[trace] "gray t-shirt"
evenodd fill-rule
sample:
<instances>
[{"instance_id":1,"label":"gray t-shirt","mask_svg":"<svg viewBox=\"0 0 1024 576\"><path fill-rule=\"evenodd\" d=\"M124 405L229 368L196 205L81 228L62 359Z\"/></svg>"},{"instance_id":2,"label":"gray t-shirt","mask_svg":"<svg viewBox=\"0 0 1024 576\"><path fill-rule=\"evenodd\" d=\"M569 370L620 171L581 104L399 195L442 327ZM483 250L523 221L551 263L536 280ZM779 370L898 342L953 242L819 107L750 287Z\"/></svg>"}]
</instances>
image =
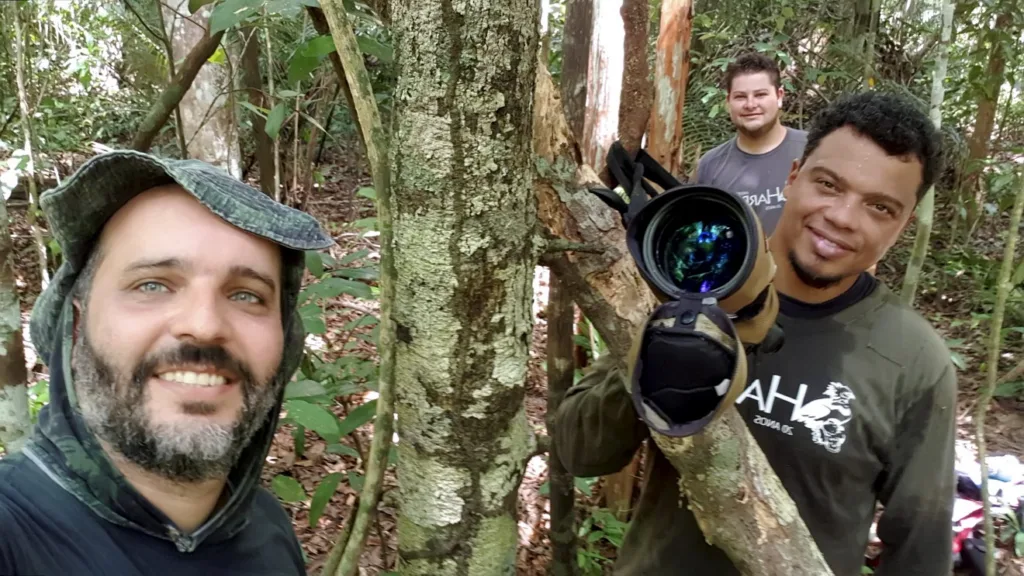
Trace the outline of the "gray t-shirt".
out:
<instances>
[{"instance_id":1,"label":"gray t-shirt","mask_svg":"<svg viewBox=\"0 0 1024 576\"><path fill-rule=\"evenodd\" d=\"M739 148L734 137L713 149L701 158L697 168L696 183L714 186L736 194L748 202L760 219L766 234L771 235L776 227L785 199L783 193L793 160L801 158L807 139L807 132L788 127L784 140L774 149L761 155L748 154Z\"/></svg>"}]
</instances>

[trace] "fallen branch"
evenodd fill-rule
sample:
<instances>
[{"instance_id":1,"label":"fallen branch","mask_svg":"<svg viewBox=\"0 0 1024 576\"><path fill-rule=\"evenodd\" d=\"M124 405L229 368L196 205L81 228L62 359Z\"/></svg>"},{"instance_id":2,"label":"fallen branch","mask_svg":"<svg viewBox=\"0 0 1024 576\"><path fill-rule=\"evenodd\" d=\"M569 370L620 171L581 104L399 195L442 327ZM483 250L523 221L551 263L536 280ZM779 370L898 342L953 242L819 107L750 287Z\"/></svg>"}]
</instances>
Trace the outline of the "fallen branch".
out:
<instances>
[{"instance_id":1,"label":"fallen branch","mask_svg":"<svg viewBox=\"0 0 1024 576\"><path fill-rule=\"evenodd\" d=\"M321 6L336 47L336 51L344 76L338 80L350 89L355 116L362 135L370 166L376 193L381 246L380 283L380 329L378 341L378 352L380 360L377 406L372 444L366 463L366 475L358 509L350 534L347 539L336 544L335 549L342 547L341 558L335 570L323 572L325 576L354 576L358 568L359 561L368 533L368 529L376 514L392 442L394 419L394 378L395 332L391 311L394 300L395 267L394 263L392 219L390 200L390 175L385 137L371 84L352 28L347 19L346 11L340 0L321 0Z\"/></svg>"},{"instance_id":2,"label":"fallen branch","mask_svg":"<svg viewBox=\"0 0 1024 576\"><path fill-rule=\"evenodd\" d=\"M572 241L561 238L548 239L545 245L545 253L551 254L565 252L580 252L600 254L605 251L604 247L598 245Z\"/></svg>"}]
</instances>

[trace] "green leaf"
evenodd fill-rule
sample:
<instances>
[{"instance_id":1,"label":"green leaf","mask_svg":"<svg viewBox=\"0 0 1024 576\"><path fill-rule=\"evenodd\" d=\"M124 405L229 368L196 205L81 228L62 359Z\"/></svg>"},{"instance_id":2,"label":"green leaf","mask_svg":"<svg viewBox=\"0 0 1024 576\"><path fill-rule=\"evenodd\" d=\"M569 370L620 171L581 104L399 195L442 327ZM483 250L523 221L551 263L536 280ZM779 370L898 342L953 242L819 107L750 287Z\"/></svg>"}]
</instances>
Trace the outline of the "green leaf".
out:
<instances>
[{"instance_id":1,"label":"green leaf","mask_svg":"<svg viewBox=\"0 0 1024 576\"><path fill-rule=\"evenodd\" d=\"M377 199L377 195L375 189L371 187L360 187L355 195L375 200Z\"/></svg>"},{"instance_id":2,"label":"green leaf","mask_svg":"<svg viewBox=\"0 0 1024 576\"><path fill-rule=\"evenodd\" d=\"M538 493L543 496L549 496L550 492L550 481L546 481L540 485L538 489Z\"/></svg>"},{"instance_id":3,"label":"green leaf","mask_svg":"<svg viewBox=\"0 0 1024 576\"><path fill-rule=\"evenodd\" d=\"M292 433L295 456L297 458L302 458L305 451L305 428L300 425L293 428Z\"/></svg>"},{"instance_id":4,"label":"green leaf","mask_svg":"<svg viewBox=\"0 0 1024 576\"><path fill-rule=\"evenodd\" d=\"M368 230L377 230L377 217L366 217L352 222L352 226L357 229Z\"/></svg>"},{"instance_id":5,"label":"green leaf","mask_svg":"<svg viewBox=\"0 0 1024 576\"><path fill-rule=\"evenodd\" d=\"M361 492L363 488L364 484L364 476L356 472L350 470L347 473L349 484L354 490Z\"/></svg>"},{"instance_id":6,"label":"green leaf","mask_svg":"<svg viewBox=\"0 0 1024 576\"><path fill-rule=\"evenodd\" d=\"M374 38L363 36L357 37L357 43L360 49L364 54L368 54L374 56L381 61L385 63L392 63L394 59L393 49L391 47L381 43Z\"/></svg>"},{"instance_id":7,"label":"green leaf","mask_svg":"<svg viewBox=\"0 0 1024 576\"><path fill-rule=\"evenodd\" d=\"M331 497L333 496L342 477L340 473L335 472L325 476L318 486L312 499L309 514L309 526L314 529Z\"/></svg>"},{"instance_id":8,"label":"green leaf","mask_svg":"<svg viewBox=\"0 0 1024 576\"><path fill-rule=\"evenodd\" d=\"M225 51L223 46L219 46L214 53L208 58L207 62L215 64L223 64L227 60Z\"/></svg>"},{"instance_id":9,"label":"green leaf","mask_svg":"<svg viewBox=\"0 0 1024 576\"><path fill-rule=\"evenodd\" d=\"M1019 558L1024 557L1024 531L1018 531L1015 536L1014 540L1015 544L1015 555Z\"/></svg>"},{"instance_id":10,"label":"green leaf","mask_svg":"<svg viewBox=\"0 0 1024 576\"><path fill-rule=\"evenodd\" d=\"M379 280L379 271L375 268L343 268L335 271L333 274L338 277L353 279Z\"/></svg>"},{"instance_id":11,"label":"green leaf","mask_svg":"<svg viewBox=\"0 0 1024 576\"><path fill-rule=\"evenodd\" d=\"M306 297L313 296L325 299L329 299L334 298L342 294L348 294L358 298L367 299L373 299L372 291L368 285L360 282L343 278L329 277L311 286L304 291Z\"/></svg>"},{"instance_id":12,"label":"green leaf","mask_svg":"<svg viewBox=\"0 0 1024 576\"><path fill-rule=\"evenodd\" d=\"M592 543L596 542L605 536L604 532L600 530L596 530L588 534L586 539L588 543Z\"/></svg>"},{"instance_id":13,"label":"green leaf","mask_svg":"<svg viewBox=\"0 0 1024 576\"><path fill-rule=\"evenodd\" d=\"M333 454L345 455L350 456L356 459L362 458L358 451L351 447L344 444L338 444L330 444L327 448L327 452Z\"/></svg>"},{"instance_id":14,"label":"green leaf","mask_svg":"<svg viewBox=\"0 0 1024 576\"><path fill-rule=\"evenodd\" d=\"M306 497L305 491L300 483L292 477L284 475L276 475L272 481L272 488L275 494L284 502L298 502L303 501Z\"/></svg>"},{"instance_id":15,"label":"green leaf","mask_svg":"<svg viewBox=\"0 0 1024 576\"><path fill-rule=\"evenodd\" d=\"M591 494L593 485L597 480L597 478L591 478L575 477L574 480L575 487L582 492L587 495Z\"/></svg>"},{"instance_id":16,"label":"green leaf","mask_svg":"<svg viewBox=\"0 0 1024 576\"><path fill-rule=\"evenodd\" d=\"M314 250L307 250L305 253L305 262L307 270L314 276L319 277L324 274L324 268L323 259L320 253Z\"/></svg>"},{"instance_id":17,"label":"green leaf","mask_svg":"<svg viewBox=\"0 0 1024 576\"><path fill-rule=\"evenodd\" d=\"M215 0L189 0L188 11L189 9L189 14L195 14L198 10L204 6L213 2Z\"/></svg>"},{"instance_id":18,"label":"green leaf","mask_svg":"<svg viewBox=\"0 0 1024 576\"><path fill-rule=\"evenodd\" d=\"M343 330L353 330L357 328L376 325L379 321L378 318L369 314L364 314L364 315L355 320L351 321L343 326Z\"/></svg>"},{"instance_id":19,"label":"green leaf","mask_svg":"<svg viewBox=\"0 0 1024 576\"><path fill-rule=\"evenodd\" d=\"M362 249L355 252L350 253L341 258L338 262L338 266L346 266L352 263L369 255L370 251L367 249Z\"/></svg>"},{"instance_id":20,"label":"green leaf","mask_svg":"<svg viewBox=\"0 0 1024 576\"><path fill-rule=\"evenodd\" d=\"M781 11L783 16L788 19L792 19L795 15L792 7L788 6L784 6Z\"/></svg>"},{"instance_id":21,"label":"green leaf","mask_svg":"<svg viewBox=\"0 0 1024 576\"><path fill-rule=\"evenodd\" d=\"M298 49L306 55L314 57L322 58L336 51L336 48L332 36L328 34L313 38L306 42L303 46Z\"/></svg>"},{"instance_id":22,"label":"green leaf","mask_svg":"<svg viewBox=\"0 0 1024 576\"><path fill-rule=\"evenodd\" d=\"M773 50L774 47L771 44L763 42L758 42L754 44L754 48L759 51L764 51Z\"/></svg>"},{"instance_id":23,"label":"green leaf","mask_svg":"<svg viewBox=\"0 0 1024 576\"><path fill-rule=\"evenodd\" d=\"M210 28L209 33L211 36L236 25L240 23L258 10L264 4L264 0L226 0L215 7L209 19L209 24Z\"/></svg>"},{"instance_id":24,"label":"green leaf","mask_svg":"<svg viewBox=\"0 0 1024 576\"><path fill-rule=\"evenodd\" d=\"M393 443L389 450L387 462L387 466L392 466L397 465L399 458L397 447Z\"/></svg>"},{"instance_id":25,"label":"green leaf","mask_svg":"<svg viewBox=\"0 0 1024 576\"><path fill-rule=\"evenodd\" d=\"M269 111L263 108L256 106L249 102L245 101L240 101L240 105L246 108L251 111L265 120L267 115Z\"/></svg>"},{"instance_id":26,"label":"green leaf","mask_svg":"<svg viewBox=\"0 0 1024 576\"><path fill-rule=\"evenodd\" d=\"M1024 392L1024 381L1015 381L1011 382L1005 382L999 385L994 389L993 394L994 397L1014 397L1019 393Z\"/></svg>"},{"instance_id":27,"label":"green leaf","mask_svg":"<svg viewBox=\"0 0 1024 576\"><path fill-rule=\"evenodd\" d=\"M321 383L309 379L305 380L299 380L291 382L287 385L285 393L285 399L306 398L326 395L327 392Z\"/></svg>"},{"instance_id":28,"label":"green leaf","mask_svg":"<svg viewBox=\"0 0 1024 576\"><path fill-rule=\"evenodd\" d=\"M335 415L322 406L301 400L289 400L284 403L289 419L309 429L314 431L330 443L336 443L340 438L338 421Z\"/></svg>"},{"instance_id":29,"label":"green leaf","mask_svg":"<svg viewBox=\"0 0 1024 576\"><path fill-rule=\"evenodd\" d=\"M289 61L287 78L290 83L294 84L306 79L319 65L321 60L317 58L308 56L300 52L296 52Z\"/></svg>"},{"instance_id":30,"label":"green leaf","mask_svg":"<svg viewBox=\"0 0 1024 576\"><path fill-rule=\"evenodd\" d=\"M951 350L950 355L951 360L958 369L962 370L966 370L966 361L963 355L958 352L952 351Z\"/></svg>"},{"instance_id":31,"label":"green leaf","mask_svg":"<svg viewBox=\"0 0 1024 576\"><path fill-rule=\"evenodd\" d=\"M314 303L302 307L298 310L302 321L305 332L309 334L325 334L327 330L326 326L322 317L322 312L318 305Z\"/></svg>"},{"instance_id":32,"label":"green leaf","mask_svg":"<svg viewBox=\"0 0 1024 576\"><path fill-rule=\"evenodd\" d=\"M287 109L284 103L278 103L269 114L267 120L265 127L265 132L272 139L276 139L287 114Z\"/></svg>"},{"instance_id":33,"label":"green leaf","mask_svg":"<svg viewBox=\"0 0 1024 576\"><path fill-rule=\"evenodd\" d=\"M374 399L353 409L341 423L338 427L339 432L342 437L348 435L359 427L369 422L374 417L376 410L377 400Z\"/></svg>"}]
</instances>

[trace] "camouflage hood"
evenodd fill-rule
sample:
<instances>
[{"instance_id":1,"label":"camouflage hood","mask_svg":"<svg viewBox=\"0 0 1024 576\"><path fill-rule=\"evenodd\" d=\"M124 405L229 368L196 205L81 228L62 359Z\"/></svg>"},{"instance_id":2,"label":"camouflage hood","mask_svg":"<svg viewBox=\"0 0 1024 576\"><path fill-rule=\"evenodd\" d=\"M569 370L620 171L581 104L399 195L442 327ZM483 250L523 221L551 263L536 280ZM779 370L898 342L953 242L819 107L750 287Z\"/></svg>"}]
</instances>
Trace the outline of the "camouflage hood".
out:
<instances>
[{"instance_id":1,"label":"camouflage hood","mask_svg":"<svg viewBox=\"0 0 1024 576\"><path fill-rule=\"evenodd\" d=\"M168 160L133 151L115 151L92 158L58 187L43 194L39 201L54 237L61 247L65 260L33 308L30 326L32 343L50 370L50 402L39 414L39 422L24 453L54 480L105 520L174 541L181 551L191 551L203 541L218 541L236 534L246 523L245 517L276 427L284 386L301 361L304 335L296 307L304 266L304 251L325 248L334 243L311 216L281 204L209 164L193 160ZM216 215L232 225L282 246L284 277L281 297L282 320L285 333L283 363L277 382L281 390L276 406L228 477L229 497L206 523L190 535L182 535L161 512L136 492L110 461L82 420L71 376L70 364L73 326L72 288L105 222L130 199L149 188L170 183L179 184Z\"/></svg>"}]
</instances>

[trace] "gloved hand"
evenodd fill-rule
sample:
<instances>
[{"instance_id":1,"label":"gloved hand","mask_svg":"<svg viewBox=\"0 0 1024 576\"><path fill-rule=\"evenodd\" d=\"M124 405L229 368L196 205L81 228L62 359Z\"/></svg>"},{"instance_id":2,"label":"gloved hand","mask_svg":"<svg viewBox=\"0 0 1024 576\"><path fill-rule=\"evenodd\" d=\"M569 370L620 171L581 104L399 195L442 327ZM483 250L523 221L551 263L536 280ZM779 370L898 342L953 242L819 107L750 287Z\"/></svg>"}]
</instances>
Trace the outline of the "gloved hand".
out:
<instances>
[{"instance_id":1,"label":"gloved hand","mask_svg":"<svg viewBox=\"0 0 1024 576\"><path fill-rule=\"evenodd\" d=\"M782 332L773 323L760 342L748 343L741 340L739 327L748 333L762 333L741 323L754 320L750 318L734 323L726 312L712 299L703 300L685 299L665 302L657 307L634 342L631 360L629 385L635 408L647 425L657 432L672 437L688 436L701 430L723 409L733 403L747 382L747 353L757 347L772 351L782 344Z\"/></svg>"}]
</instances>

